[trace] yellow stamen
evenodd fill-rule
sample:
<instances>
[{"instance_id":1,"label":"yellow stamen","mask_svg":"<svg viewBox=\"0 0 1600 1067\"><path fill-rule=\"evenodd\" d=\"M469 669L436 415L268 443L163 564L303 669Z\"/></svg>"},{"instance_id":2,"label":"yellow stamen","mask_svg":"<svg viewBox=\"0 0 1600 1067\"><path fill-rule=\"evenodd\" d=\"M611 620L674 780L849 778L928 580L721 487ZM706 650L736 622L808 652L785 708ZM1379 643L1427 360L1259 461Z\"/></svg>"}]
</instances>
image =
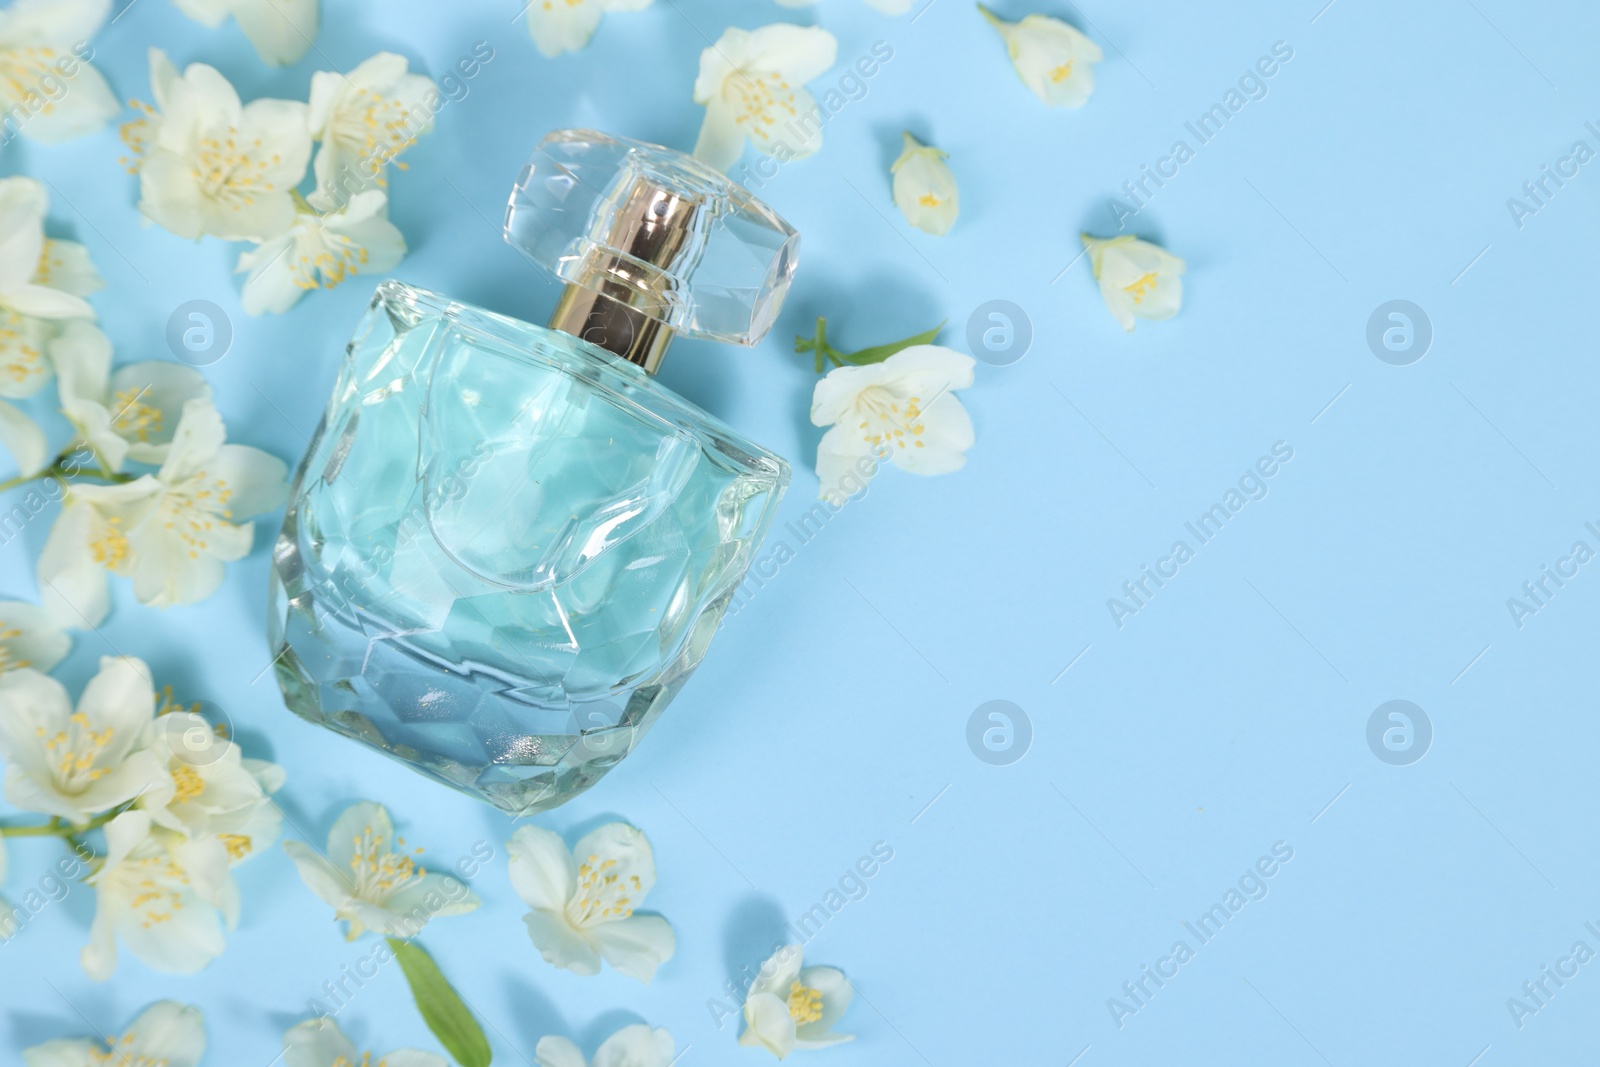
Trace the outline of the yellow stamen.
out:
<instances>
[{"instance_id":1,"label":"yellow stamen","mask_svg":"<svg viewBox=\"0 0 1600 1067\"><path fill-rule=\"evenodd\" d=\"M818 1021L822 1016L822 997L820 991L806 986L795 980L791 985L787 1000L789 1013L796 1024L801 1025Z\"/></svg>"}]
</instances>

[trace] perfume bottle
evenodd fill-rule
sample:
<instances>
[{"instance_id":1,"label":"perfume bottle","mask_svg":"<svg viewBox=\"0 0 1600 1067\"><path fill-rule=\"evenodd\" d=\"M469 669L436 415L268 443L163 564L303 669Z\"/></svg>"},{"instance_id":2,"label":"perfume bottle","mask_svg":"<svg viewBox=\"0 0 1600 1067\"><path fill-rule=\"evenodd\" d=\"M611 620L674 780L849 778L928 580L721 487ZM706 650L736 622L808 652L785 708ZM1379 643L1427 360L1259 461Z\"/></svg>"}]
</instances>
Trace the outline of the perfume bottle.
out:
<instances>
[{"instance_id":1,"label":"perfume bottle","mask_svg":"<svg viewBox=\"0 0 1600 1067\"><path fill-rule=\"evenodd\" d=\"M790 477L787 463L662 386L652 376L674 334L751 345L768 332L791 283L799 237L785 221L728 178L678 151L581 130L552 133L541 142L513 188L504 226L506 240L566 284L547 329L389 280L381 284L343 362L328 408L299 470L273 560L270 636L277 678L291 710L515 815L550 809L586 789L631 751L700 662L771 521Z\"/></svg>"}]
</instances>

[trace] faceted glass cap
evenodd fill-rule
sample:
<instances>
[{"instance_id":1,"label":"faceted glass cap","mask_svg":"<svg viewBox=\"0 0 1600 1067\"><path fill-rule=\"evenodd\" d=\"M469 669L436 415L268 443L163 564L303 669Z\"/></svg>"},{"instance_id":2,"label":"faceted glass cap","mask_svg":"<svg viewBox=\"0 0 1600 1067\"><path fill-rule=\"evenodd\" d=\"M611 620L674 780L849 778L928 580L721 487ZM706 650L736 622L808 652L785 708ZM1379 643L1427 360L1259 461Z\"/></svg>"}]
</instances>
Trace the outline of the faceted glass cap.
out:
<instances>
[{"instance_id":1,"label":"faceted glass cap","mask_svg":"<svg viewBox=\"0 0 1600 1067\"><path fill-rule=\"evenodd\" d=\"M563 281L611 296L682 335L744 345L755 344L768 332L790 287L800 235L776 213L721 173L682 152L586 130L564 130L546 135L521 173L509 199L504 231L508 242Z\"/></svg>"}]
</instances>

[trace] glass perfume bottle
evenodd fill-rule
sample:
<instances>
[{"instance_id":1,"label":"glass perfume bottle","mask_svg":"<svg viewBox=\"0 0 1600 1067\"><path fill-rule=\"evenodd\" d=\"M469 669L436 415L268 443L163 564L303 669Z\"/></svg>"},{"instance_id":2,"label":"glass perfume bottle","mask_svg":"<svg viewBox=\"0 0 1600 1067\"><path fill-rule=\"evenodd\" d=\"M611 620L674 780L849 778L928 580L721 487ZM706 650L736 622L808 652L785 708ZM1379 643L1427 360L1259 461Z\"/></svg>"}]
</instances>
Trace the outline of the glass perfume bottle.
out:
<instances>
[{"instance_id":1,"label":"glass perfume bottle","mask_svg":"<svg viewBox=\"0 0 1600 1067\"><path fill-rule=\"evenodd\" d=\"M381 284L344 360L330 404L299 470L274 552L269 630L277 677L291 710L516 815L546 810L585 790L629 753L697 666L772 520L790 474L786 463L656 382L652 377L673 334L751 345L767 333L791 282L799 237L786 222L726 177L682 153L588 131L561 131L544 138L513 188L505 222L505 239L567 284L547 329L392 281Z\"/></svg>"}]
</instances>

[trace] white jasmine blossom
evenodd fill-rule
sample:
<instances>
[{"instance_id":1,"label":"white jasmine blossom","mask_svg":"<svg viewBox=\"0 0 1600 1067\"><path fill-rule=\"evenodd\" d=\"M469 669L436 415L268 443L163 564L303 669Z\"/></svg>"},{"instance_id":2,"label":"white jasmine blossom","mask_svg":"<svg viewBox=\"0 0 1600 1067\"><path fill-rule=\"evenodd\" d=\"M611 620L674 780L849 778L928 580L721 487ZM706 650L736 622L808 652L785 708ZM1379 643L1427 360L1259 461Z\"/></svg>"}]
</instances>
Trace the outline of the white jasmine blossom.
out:
<instances>
[{"instance_id":1,"label":"white jasmine blossom","mask_svg":"<svg viewBox=\"0 0 1600 1067\"><path fill-rule=\"evenodd\" d=\"M313 138L320 142L314 165L318 191L311 200L318 207L329 208L342 205L358 192L385 185L384 168L433 127L434 108L429 103L430 94L436 99L438 90L431 78L409 72L406 58L392 53L378 53L345 74L318 71L312 78L307 118Z\"/></svg>"},{"instance_id":2,"label":"white jasmine blossom","mask_svg":"<svg viewBox=\"0 0 1600 1067\"><path fill-rule=\"evenodd\" d=\"M518 894L532 910L524 917L531 939L547 962L581 975L597 975L603 959L621 973L648 983L659 966L674 955L676 944L672 926L660 915L634 914L657 878L652 850L644 834L628 824L611 823L588 834L570 851L558 834L530 825L519 828L508 844L510 878Z\"/></svg>"},{"instance_id":3,"label":"white jasmine blossom","mask_svg":"<svg viewBox=\"0 0 1600 1067\"><path fill-rule=\"evenodd\" d=\"M287 495L287 468L282 461L251 447L226 444L223 422L208 398L187 401L159 472L120 485L72 485L37 564L47 610L64 625L97 625L107 610L106 571L131 578L139 602L160 607L192 603L210 596L222 582L225 563L241 558L250 550L254 530L246 519L279 506Z\"/></svg>"},{"instance_id":4,"label":"white jasmine blossom","mask_svg":"<svg viewBox=\"0 0 1600 1067\"><path fill-rule=\"evenodd\" d=\"M95 816L136 798L164 778L159 759L143 747L156 705L147 666L137 659L106 656L74 708L62 683L31 667L0 674L0 754L6 759L5 797L15 807L68 820L80 826Z\"/></svg>"},{"instance_id":5,"label":"white jasmine blossom","mask_svg":"<svg viewBox=\"0 0 1600 1067\"><path fill-rule=\"evenodd\" d=\"M380 805L365 801L348 808L329 831L325 856L299 840L283 843L305 884L335 911L335 919L347 922L347 938L353 940L369 928L386 936L412 938L431 918L466 913L479 907L479 898L454 876L429 871L417 861L423 850L407 846L404 837L396 837L388 811Z\"/></svg>"},{"instance_id":6,"label":"white jasmine blossom","mask_svg":"<svg viewBox=\"0 0 1600 1067\"><path fill-rule=\"evenodd\" d=\"M737 163L747 140L763 153L785 162L807 156L821 148L823 116L805 85L835 64L837 40L824 29L779 23L748 31L730 27L714 45L703 50L693 100L707 109L693 155L723 172Z\"/></svg>"},{"instance_id":7,"label":"white jasmine blossom","mask_svg":"<svg viewBox=\"0 0 1600 1067\"><path fill-rule=\"evenodd\" d=\"M853 988L841 971L831 967L802 968L803 948L795 944L782 948L763 964L760 973L749 989L743 1011L746 1026L738 1041L741 1045L764 1048L781 1060L797 1049L816 1049L851 1040L854 1036L831 1031L853 999Z\"/></svg>"},{"instance_id":8,"label":"white jasmine blossom","mask_svg":"<svg viewBox=\"0 0 1600 1067\"><path fill-rule=\"evenodd\" d=\"M818 447L817 469L822 497L839 494L850 479L869 480L880 462L890 462L912 473L928 475L954 472L965 464L965 453L975 441L971 419L954 392L973 384L975 362L971 357L942 346L924 344L907 347L879 363L836 367L816 384L810 413L813 424L829 428Z\"/></svg>"},{"instance_id":9,"label":"white jasmine blossom","mask_svg":"<svg viewBox=\"0 0 1600 1067\"><path fill-rule=\"evenodd\" d=\"M146 1008L121 1035L105 1040L55 1040L23 1050L22 1057L25 1067L181 1067L198 1067L206 1045L203 1019L199 1009L173 1001L159 1001Z\"/></svg>"},{"instance_id":10,"label":"white jasmine blossom","mask_svg":"<svg viewBox=\"0 0 1600 1067\"><path fill-rule=\"evenodd\" d=\"M284 1035L283 1067L399 1067L449 1067L449 1061L438 1055L411 1049L398 1050L379 1056L359 1051L331 1018L325 1016L298 1024Z\"/></svg>"},{"instance_id":11,"label":"white jasmine blossom","mask_svg":"<svg viewBox=\"0 0 1600 1067\"><path fill-rule=\"evenodd\" d=\"M49 200L44 186L33 178L15 177L0 180L0 397L21 398L36 394L53 376L52 350L64 323L74 320L93 320L96 314L83 297L104 287L83 246L72 242L47 240L43 228Z\"/></svg>"},{"instance_id":12,"label":"white jasmine blossom","mask_svg":"<svg viewBox=\"0 0 1600 1067\"><path fill-rule=\"evenodd\" d=\"M188 836L217 836L229 852L230 862L236 864L262 851L276 839L281 823L281 814L269 797L283 782L282 770L271 764L244 759L239 745L221 735L197 711L175 708L157 716L148 728L147 748L160 759L167 776L139 797L138 808L148 813L155 824Z\"/></svg>"},{"instance_id":13,"label":"white jasmine blossom","mask_svg":"<svg viewBox=\"0 0 1600 1067\"><path fill-rule=\"evenodd\" d=\"M612 1033L597 1049L592 1061L586 1060L578 1046L569 1039L558 1036L542 1037L535 1048L536 1067L670 1067L673 1061L675 1042L667 1030L636 1023Z\"/></svg>"},{"instance_id":14,"label":"white jasmine blossom","mask_svg":"<svg viewBox=\"0 0 1600 1067\"><path fill-rule=\"evenodd\" d=\"M402 234L387 218L387 195L378 189L356 193L343 207L323 215L309 209L310 205L298 212L287 232L241 255L237 270L249 273L242 294L243 307L248 314L281 313L291 309L308 290L335 287L351 276L381 274L393 269L404 257L407 248Z\"/></svg>"},{"instance_id":15,"label":"white jasmine blossom","mask_svg":"<svg viewBox=\"0 0 1600 1067\"><path fill-rule=\"evenodd\" d=\"M0 111L20 134L45 143L64 141L98 131L121 111L119 102L100 72L87 61L94 51L87 44L110 16L111 0L16 0L0 12Z\"/></svg>"},{"instance_id":16,"label":"white jasmine blossom","mask_svg":"<svg viewBox=\"0 0 1600 1067\"><path fill-rule=\"evenodd\" d=\"M1089 253L1093 272L1107 306L1126 331L1134 331L1136 318L1157 321L1173 317L1180 309L1182 301L1182 276L1185 271L1185 261L1158 246L1129 235L1100 240L1084 233L1082 239Z\"/></svg>"},{"instance_id":17,"label":"white jasmine blossom","mask_svg":"<svg viewBox=\"0 0 1600 1067\"><path fill-rule=\"evenodd\" d=\"M141 212L178 236L196 238L208 234L231 240L268 240L291 226L296 211L293 191L303 178L312 150L305 103L262 98L243 106L233 86L214 67L192 63L180 77L160 50L151 50L152 87L159 109L142 125L136 123L123 133L140 158L136 169L141 176Z\"/></svg>"},{"instance_id":18,"label":"white jasmine blossom","mask_svg":"<svg viewBox=\"0 0 1600 1067\"><path fill-rule=\"evenodd\" d=\"M295 63L310 49L318 33L318 0L174 0L174 4L186 15L210 28L220 26L230 15L234 17L262 60L270 65L285 66Z\"/></svg>"},{"instance_id":19,"label":"white jasmine blossom","mask_svg":"<svg viewBox=\"0 0 1600 1067\"><path fill-rule=\"evenodd\" d=\"M1101 48L1075 28L1056 18L1032 13L1017 22L1006 21L980 3L979 10L1001 35L1016 71L1023 83L1047 105L1077 108L1086 103L1094 90L1093 65L1104 59Z\"/></svg>"},{"instance_id":20,"label":"white jasmine blossom","mask_svg":"<svg viewBox=\"0 0 1600 1067\"><path fill-rule=\"evenodd\" d=\"M58 625L71 628L91 628L99 625L110 609L106 570L125 575L131 573L132 559L124 510L143 507L150 497L149 487L141 481L123 485L70 487L63 498L62 507L36 563L43 608ZM92 496L79 494L83 489L94 489Z\"/></svg>"},{"instance_id":21,"label":"white jasmine blossom","mask_svg":"<svg viewBox=\"0 0 1600 1067\"><path fill-rule=\"evenodd\" d=\"M556 57L565 52L581 50L587 45L603 15L609 12L639 11L651 5L652 0L532 0L527 10L528 27L537 48L545 57Z\"/></svg>"},{"instance_id":22,"label":"white jasmine blossom","mask_svg":"<svg viewBox=\"0 0 1600 1067\"><path fill-rule=\"evenodd\" d=\"M112 346L103 333L86 323L70 323L56 343L58 386L62 410L76 430L80 441L94 452L97 461L107 472L120 472L127 460L158 465L166 459L182 408L191 399L210 398L210 389L202 374L190 366L172 361L146 361L125 365L112 372Z\"/></svg>"},{"instance_id":23,"label":"white jasmine blossom","mask_svg":"<svg viewBox=\"0 0 1600 1067\"><path fill-rule=\"evenodd\" d=\"M225 949L225 929L232 929L237 919L238 893L229 873L229 858L225 844L217 837L189 837L155 826L147 813L135 810L122 813L105 825L106 855L102 866L85 881L96 888L96 909L87 946L82 950L82 964L89 977L102 982L115 973L119 938L129 951L152 968L165 973L192 974L204 968Z\"/></svg>"},{"instance_id":24,"label":"white jasmine blossom","mask_svg":"<svg viewBox=\"0 0 1600 1067\"><path fill-rule=\"evenodd\" d=\"M946 162L947 154L939 149L921 144L910 133L905 132L902 153L891 166L894 202L912 226L936 236L947 234L959 213L959 196L955 178Z\"/></svg>"}]
</instances>

